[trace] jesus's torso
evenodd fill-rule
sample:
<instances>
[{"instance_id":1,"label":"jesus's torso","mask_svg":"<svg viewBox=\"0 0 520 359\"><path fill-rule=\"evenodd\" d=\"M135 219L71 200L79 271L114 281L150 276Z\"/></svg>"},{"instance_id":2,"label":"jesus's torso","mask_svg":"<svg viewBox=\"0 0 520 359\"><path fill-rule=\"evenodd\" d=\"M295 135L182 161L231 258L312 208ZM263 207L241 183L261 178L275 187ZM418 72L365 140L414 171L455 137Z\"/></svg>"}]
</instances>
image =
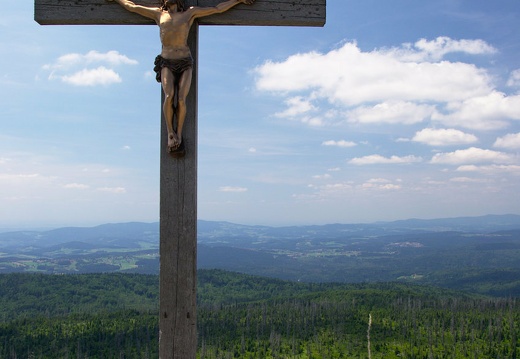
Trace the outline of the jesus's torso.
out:
<instances>
[{"instance_id":1,"label":"jesus's torso","mask_svg":"<svg viewBox=\"0 0 520 359\"><path fill-rule=\"evenodd\" d=\"M160 37L162 45L162 51L161 56L166 59L179 59L192 56L190 50L187 44L187 41L191 25L191 16L188 11L170 13L166 11L163 11L160 17L159 28L160 26Z\"/></svg>"}]
</instances>

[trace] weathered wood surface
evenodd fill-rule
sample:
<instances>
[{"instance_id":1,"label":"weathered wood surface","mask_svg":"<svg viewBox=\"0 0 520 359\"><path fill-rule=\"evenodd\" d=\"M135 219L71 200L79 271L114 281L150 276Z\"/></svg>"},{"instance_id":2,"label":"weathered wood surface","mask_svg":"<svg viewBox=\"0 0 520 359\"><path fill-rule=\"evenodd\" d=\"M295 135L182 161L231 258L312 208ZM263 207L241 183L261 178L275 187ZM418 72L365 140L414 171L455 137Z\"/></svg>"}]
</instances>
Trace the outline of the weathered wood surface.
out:
<instances>
[{"instance_id":1,"label":"weathered wood surface","mask_svg":"<svg viewBox=\"0 0 520 359\"><path fill-rule=\"evenodd\" d=\"M159 359L195 359L197 347L196 311L197 229L197 94L197 78L198 74L197 61L195 60L193 71L192 86L187 98L187 113L183 130L183 136L186 149L185 157L178 159L171 157L167 151L167 131L163 111L161 116L160 179L160 311L159 326L160 332ZM192 26L188 42L194 59L198 58L198 26ZM164 93L162 93L161 106L164 100Z\"/></svg>"},{"instance_id":2,"label":"weathered wood surface","mask_svg":"<svg viewBox=\"0 0 520 359\"><path fill-rule=\"evenodd\" d=\"M242 4L236 6L232 11L203 18L199 20L199 25L241 25L264 26L324 26L326 16L326 0L256 0L255 4L250 6ZM141 16L129 12L123 9L119 4L105 0L35 0L35 20L42 25L108 25L112 24L125 25L141 25L154 24L154 22ZM195 6L208 7L213 6L225 0L186 0L187 6ZM148 6L158 6L159 0L133 0L137 4Z\"/></svg>"}]
</instances>

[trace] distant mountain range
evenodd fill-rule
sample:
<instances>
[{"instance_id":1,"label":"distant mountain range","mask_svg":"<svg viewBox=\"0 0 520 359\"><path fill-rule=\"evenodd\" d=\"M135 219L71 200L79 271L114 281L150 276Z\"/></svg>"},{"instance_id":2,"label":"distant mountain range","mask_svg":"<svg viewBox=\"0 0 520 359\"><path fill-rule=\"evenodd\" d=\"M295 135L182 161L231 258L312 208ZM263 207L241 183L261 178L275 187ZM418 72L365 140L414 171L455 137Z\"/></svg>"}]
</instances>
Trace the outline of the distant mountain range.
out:
<instances>
[{"instance_id":1,"label":"distant mountain range","mask_svg":"<svg viewBox=\"0 0 520 359\"><path fill-rule=\"evenodd\" d=\"M389 235L450 231L461 232L484 233L516 229L520 229L520 215L488 215L477 217L466 217L435 219L426 220L422 219L411 219L388 222L380 222L368 224L338 224L278 227L242 225L228 222L198 220L198 244L217 245L236 244L240 246L254 247L264 243L294 240L326 238L332 239L350 237L369 237ZM0 249L7 250L25 248L41 249L73 242L80 242L90 245L105 248L138 248L144 243L158 247L159 233L159 223L128 222L130 223L105 224L93 227L67 227L42 231L16 231L0 233Z\"/></svg>"},{"instance_id":2,"label":"distant mountain range","mask_svg":"<svg viewBox=\"0 0 520 359\"><path fill-rule=\"evenodd\" d=\"M425 220L415 219L367 224L339 224L279 227L241 225L227 222L198 221L198 268L216 268L293 280L318 282L323 281L354 282L403 280L463 288L489 294L520 293L520 215L488 215L484 216ZM0 273L16 272L72 273L122 271L127 272L158 273L159 223L135 223L107 224L89 228L70 227L44 231L19 231L0 233Z\"/></svg>"}]
</instances>

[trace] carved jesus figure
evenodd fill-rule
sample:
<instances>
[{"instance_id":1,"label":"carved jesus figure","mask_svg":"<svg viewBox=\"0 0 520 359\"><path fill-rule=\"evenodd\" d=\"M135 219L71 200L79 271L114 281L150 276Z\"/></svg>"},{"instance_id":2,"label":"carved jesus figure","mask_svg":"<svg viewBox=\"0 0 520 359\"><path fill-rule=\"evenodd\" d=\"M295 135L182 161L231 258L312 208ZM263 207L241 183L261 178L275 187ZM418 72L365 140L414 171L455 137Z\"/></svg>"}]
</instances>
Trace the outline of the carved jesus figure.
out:
<instances>
[{"instance_id":1,"label":"carved jesus figure","mask_svg":"<svg viewBox=\"0 0 520 359\"><path fill-rule=\"evenodd\" d=\"M157 81L161 82L165 97L163 105L163 112L166 122L168 137L167 145L169 152L178 157L184 155L184 146L182 136L182 131L186 113L186 98L191 87L193 60L187 42L189 31L195 19L202 17L224 12L241 3L251 5L256 0L229 0L212 7L185 7L184 0L162 0L162 7L150 7L138 5L129 0L107 0L117 2L127 10L154 20L160 29L160 38L162 46L162 53L156 57L154 69ZM176 119L176 129L174 129L174 115Z\"/></svg>"}]
</instances>

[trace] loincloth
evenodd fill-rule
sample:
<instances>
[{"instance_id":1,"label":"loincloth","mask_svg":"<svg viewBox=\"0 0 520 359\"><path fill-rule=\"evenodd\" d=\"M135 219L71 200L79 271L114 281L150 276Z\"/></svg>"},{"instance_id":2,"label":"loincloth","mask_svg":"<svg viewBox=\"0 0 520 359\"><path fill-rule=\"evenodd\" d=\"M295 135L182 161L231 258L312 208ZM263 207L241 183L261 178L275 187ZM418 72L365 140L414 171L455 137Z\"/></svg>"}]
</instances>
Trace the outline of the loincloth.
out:
<instances>
[{"instance_id":1,"label":"loincloth","mask_svg":"<svg viewBox=\"0 0 520 359\"><path fill-rule=\"evenodd\" d=\"M178 59L166 59L159 55L155 58L154 66L154 70L156 73L156 78L157 82L161 82L161 74L162 68L166 67L171 70L173 74L177 77L187 70L193 67L193 59L191 56L186 58Z\"/></svg>"}]
</instances>

